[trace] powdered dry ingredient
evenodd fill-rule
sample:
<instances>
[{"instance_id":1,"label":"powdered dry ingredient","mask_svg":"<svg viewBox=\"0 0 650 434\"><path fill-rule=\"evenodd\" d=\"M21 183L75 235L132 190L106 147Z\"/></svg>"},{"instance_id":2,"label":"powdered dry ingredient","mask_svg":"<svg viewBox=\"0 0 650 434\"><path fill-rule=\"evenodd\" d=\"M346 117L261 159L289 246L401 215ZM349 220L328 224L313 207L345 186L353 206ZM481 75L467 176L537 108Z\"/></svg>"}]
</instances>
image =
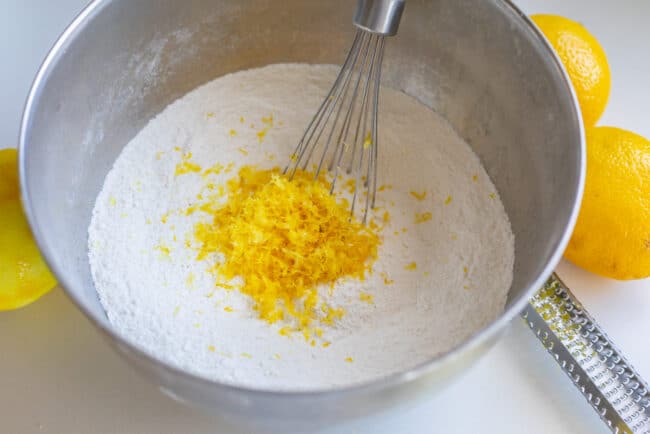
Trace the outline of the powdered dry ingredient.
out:
<instances>
[{"instance_id":1,"label":"powdered dry ingredient","mask_svg":"<svg viewBox=\"0 0 650 434\"><path fill-rule=\"evenodd\" d=\"M112 168L96 201L89 231L89 258L95 286L112 325L120 335L159 359L206 378L261 389L301 390L332 387L367 381L415 366L457 345L501 314L513 275L514 241L509 222L496 190L474 153L441 117L405 94L383 88L380 110L380 153L378 207L374 217L380 221L386 209L390 213L372 275L364 282L348 279L337 283L332 291L320 288L322 299L331 306L345 308L345 316L323 331L323 337L313 347L299 335L284 336L279 333L283 323L269 324L259 319L247 296L215 286L214 275L206 270L212 263L198 260L193 227L199 221L209 221L209 214L181 212L236 175L239 166L257 164L261 167L283 166L339 70L334 66L285 64L244 71L218 78L177 100L150 122L124 149ZM218 163L218 170L204 171Z\"/></svg>"}]
</instances>

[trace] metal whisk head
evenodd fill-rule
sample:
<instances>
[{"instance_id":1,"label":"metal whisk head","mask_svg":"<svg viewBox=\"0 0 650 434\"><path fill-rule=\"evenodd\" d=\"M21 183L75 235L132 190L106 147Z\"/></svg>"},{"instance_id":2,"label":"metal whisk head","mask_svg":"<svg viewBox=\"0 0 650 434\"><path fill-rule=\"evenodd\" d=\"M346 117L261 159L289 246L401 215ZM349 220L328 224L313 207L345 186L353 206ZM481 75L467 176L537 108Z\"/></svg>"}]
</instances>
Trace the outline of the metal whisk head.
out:
<instances>
[{"instance_id":1,"label":"metal whisk head","mask_svg":"<svg viewBox=\"0 0 650 434\"><path fill-rule=\"evenodd\" d=\"M310 164L316 164L315 178L324 170L333 174L331 192L333 193L342 170L354 179L354 189L351 201L351 217L364 197L362 221L365 225L369 209L374 207L377 187L378 121L378 111L382 61L386 36L391 36L396 33L404 5L404 0L359 0L353 23L358 29L345 61L332 87L309 124L291 157L285 172L292 179L297 169L306 170Z\"/></svg>"}]
</instances>

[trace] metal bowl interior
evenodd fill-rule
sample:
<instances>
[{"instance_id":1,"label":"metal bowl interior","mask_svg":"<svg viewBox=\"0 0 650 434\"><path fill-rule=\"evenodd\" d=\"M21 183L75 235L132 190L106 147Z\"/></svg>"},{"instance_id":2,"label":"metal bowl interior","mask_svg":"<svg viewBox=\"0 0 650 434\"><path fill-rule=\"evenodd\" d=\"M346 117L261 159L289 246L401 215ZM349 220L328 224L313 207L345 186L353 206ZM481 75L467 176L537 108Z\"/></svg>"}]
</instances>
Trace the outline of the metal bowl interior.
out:
<instances>
[{"instance_id":1,"label":"metal bowl interior","mask_svg":"<svg viewBox=\"0 0 650 434\"><path fill-rule=\"evenodd\" d=\"M583 134L575 98L562 68L543 38L516 8L504 0L409 0L398 35L389 41L385 58L384 82L411 95L446 117L477 153L499 191L510 218L516 238L515 274L505 312L493 323L450 352L406 372L366 384L334 390L304 393L280 393L237 388L194 377L156 360L114 334L93 288L86 252L87 231L94 202L104 178L123 147L154 116L168 104L202 83L233 71L280 62L341 63L351 40L353 4L347 0L314 1L294 0L165 0L149 1L107 0L93 2L67 29L47 57L35 81L24 114L19 147L22 190L25 208L39 246L62 287L119 352L172 396L225 414L240 421L287 422L312 426L338 419L361 415L431 391L448 381L486 350L553 269L559 259L575 220L584 177Z\"/></svg>"}]
</instances>

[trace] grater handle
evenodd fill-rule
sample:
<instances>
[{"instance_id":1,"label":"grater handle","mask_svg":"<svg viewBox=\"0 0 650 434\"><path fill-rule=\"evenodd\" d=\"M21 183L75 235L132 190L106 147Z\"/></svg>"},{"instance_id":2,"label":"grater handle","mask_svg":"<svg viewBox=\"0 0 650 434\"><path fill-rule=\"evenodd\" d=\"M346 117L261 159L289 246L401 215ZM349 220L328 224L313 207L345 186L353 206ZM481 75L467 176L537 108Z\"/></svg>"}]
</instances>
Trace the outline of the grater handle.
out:
<instances>
[{"instance_id":1,"label":"grater handle","mask_svg":"<svg viewBox=\"0 0 650 434\"><path fill-rule=\"evenodd\" d=\"M618 349L555 273L547 281L544 286L531 300L522 313L523 318L547 350L576 386L613 433L650 434L650 390L648 385L627 361Z\"/></svg>"}]
</instances>

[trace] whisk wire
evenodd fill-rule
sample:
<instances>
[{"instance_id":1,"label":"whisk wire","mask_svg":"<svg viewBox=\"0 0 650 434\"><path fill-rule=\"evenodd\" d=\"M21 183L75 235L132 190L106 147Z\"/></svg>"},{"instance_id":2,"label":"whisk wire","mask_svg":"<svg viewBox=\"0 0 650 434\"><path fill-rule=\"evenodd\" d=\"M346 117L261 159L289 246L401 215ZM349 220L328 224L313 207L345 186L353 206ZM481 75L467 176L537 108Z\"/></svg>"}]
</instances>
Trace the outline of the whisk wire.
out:
<instances>
[{"instance_id":1,"label":"whisk wire","mask_svg":"<svg viewBox=\"0 0 650 434\"><path fill-rule=\"evenodd\" d=\"M331 181L331 193L334 193L343 170L354 179L350 208L351 218L363 204L362 222L366 223L370 208L374 208L377 188L378 136L378 110L382 63L386 35L359 28L337 78L315 114L297 145L284 172L292 179L298 169L306 170L315 155L317 155L314 177L318 178L322 170L326 169L333 177Z\"/></svg>"},{"instance_id":2,"label":"whisk wire","mask_svg":"<svg viewBox=\"0 0 650 434\"><path fill-rule=\"evenodd\" d=\"M353 75L354 69L359 57L359 51L356 51L350 65L339 74L344 76L343 85L338 88L334 98L330 105L324 121L320 130L314 141L314 146L312 146L309 154L303 164L303 170L306 168L316 146L319 142L321 136L324 131L335 108L337 108L335 117L332 125L337 126L343 105L337 103L346 101L349 89L349 82ZM314 177L317 178L320 173L324 159L332 142L332 139L335 129L332 127L328 136ZM363 35L361 37L358 43L362 43ZM328 170L331 170L332 164L331 161ZM339 141L341 140L339 136Z\"/></svg>"},{"instance_id":3,"label":"whisk wire","mask_svg":"<svg viewBox=\"0 0 650 434\"><path fill-rule=\"evenodd\" d=\"M378 150L379 146L378 139L378 114L381 74L383 60L385 40L381 37L379 44L378 58L374 85L375 86L373 107L372 126L372 139L371 154L372 152L371 164L368 168L367 182L373 184L368 186L372 194L370 198L370 207L374 208L377 188L377 178L376 174L377 170ZM364 221L366 220L368 209L368 203L367 201L364 216ZM375 174L371 179L370 175L371 172Z\"/></svg>"},{"instance_id":4,"label":"whisk wire","mask_svg":"<svg viewBox=\"0 0 650 434\"><path fill-rule=\"evenodd\" d=\"M372 50L372 55L365 81L360 115L361 121L357 124L352 152L348 173L351 173L355 158L356 150L360 148L360 153L358 161L358 168L355 180L355 187L351 207L351 215L354 215L355 208L360 188L361 179L363 175L363 164L365 158L370 163L371 155L367 155L372 150L368 150L373 146L372 139L372 132L369 138L366 138L365 133L367 126L368 111L366 107L368 100L370 86L376 67L375 60L379 43L379 38L375 38L367 47L369 52L371 44L375 44ZM369 180L371 176L371 164L368 163L365 179L363 182L365 187L369 186ZM368 205L371 200L372 191L366 198L366 205L362 221L364 224L367 218ZM374 115L374 109L371 114ZM359 134L361 130L361 137Z\"/></svg>"},{"instance_id":5,"label":"whisk wire","mask_svg":"<svg viewBox=\"0 0 650 434\"><path fill-rule=\"evenodd\" d=\"M308 147L307 145L311 142L315 132L318 130L320 125L323 120L323 113L328 110L331 113L330 107L334 107L340 96L340 90L343 88L338 84L345 78L343 73L348 67L350 59L355 53L354 48L358 43L361 33L357 31L352 47L349 51L341 71L337 77L334 83L312 119L308 125L304 133L290 157L291 161L284 169L283 174L287 174L291 168L289 175L290 179L292 179L301 161L303 160L304 154ZM337 93L336 101L332 105L333 95Z\"/></svg>"},{"instance_id":6,"label":"whisk wire","mask_svg":"<svg viewBox=\"0 0 650 434\"><path fill-rule=\"evenodd\" d=\"M350 159L350 163L347 170L348 175L352 171L353 165L355 158L357 147L356 145L359 134L360 128L362 132L366 130L367 114L366 107L369 85L371 78L372 72L374 68L374 62L376 54L376 46L373 52L372 57L370 63L369 71L366 77L366 80L364 84L364 88L361 108L360 112L361 120L357 124L354 141L355 146L352 147L352 155ZM370 50L370 42L368 45L368 49L366 55Z\"/></svg>"},{"instance_id":7,"label":"whisk wire","mask_svg":"<svg viewBox=\"0 0 650 434\"><path fill-rule=\"evenodd\" d=\"M357 63L360 52L358 48L358 44L362 44L365 36L359 30L355 39L356 44L353 44L351 51L356 51L352 61L345 72L346 76L345 77L343 88L340 89L339 96L343 96L342 101L346 101L349 88L349 83L353 75L354 69ZM319 173L321 169L329 148L332 142L332 137L334 136L335 128L332 128L328 136L319 164L317 174ZM344 104L338 105L336 116L333 123L334 126L338 125L340 117ZM328 171L331 171L335 156L337 155L338 145L337 145L332 155L332 159L328 165ZM340 134L337 140L337 144L341 143L341 137ZM334 184L333 183L332 190L333 191Z\"/></svg>"},{"instance_id":8,"label":"whisk wire","mask_svg":"<svg viewBox=\"0 0 650 434\"><path fill-rule=\"evenodd\" d=\"M338 151L338 157L334 166L334 159L333 158L328 168L329 171L335 169L334 178L331 190L334 191L335 186L344 152L350 145L348 140L349 130L355 110L360 85L362 81L364 69L368 60L371 34L363 33L364 57L359 70L352 95L340 134L336 144L335 157ZM352 148L354 149L356 146L357 137L355 135ZM360 118L356 130L358 136ZM362 104L361 110L364 109ZM359 118L362 116L360 112ZM355 197L356 199L356 190Z\"/></svg>"}]
</instances>

